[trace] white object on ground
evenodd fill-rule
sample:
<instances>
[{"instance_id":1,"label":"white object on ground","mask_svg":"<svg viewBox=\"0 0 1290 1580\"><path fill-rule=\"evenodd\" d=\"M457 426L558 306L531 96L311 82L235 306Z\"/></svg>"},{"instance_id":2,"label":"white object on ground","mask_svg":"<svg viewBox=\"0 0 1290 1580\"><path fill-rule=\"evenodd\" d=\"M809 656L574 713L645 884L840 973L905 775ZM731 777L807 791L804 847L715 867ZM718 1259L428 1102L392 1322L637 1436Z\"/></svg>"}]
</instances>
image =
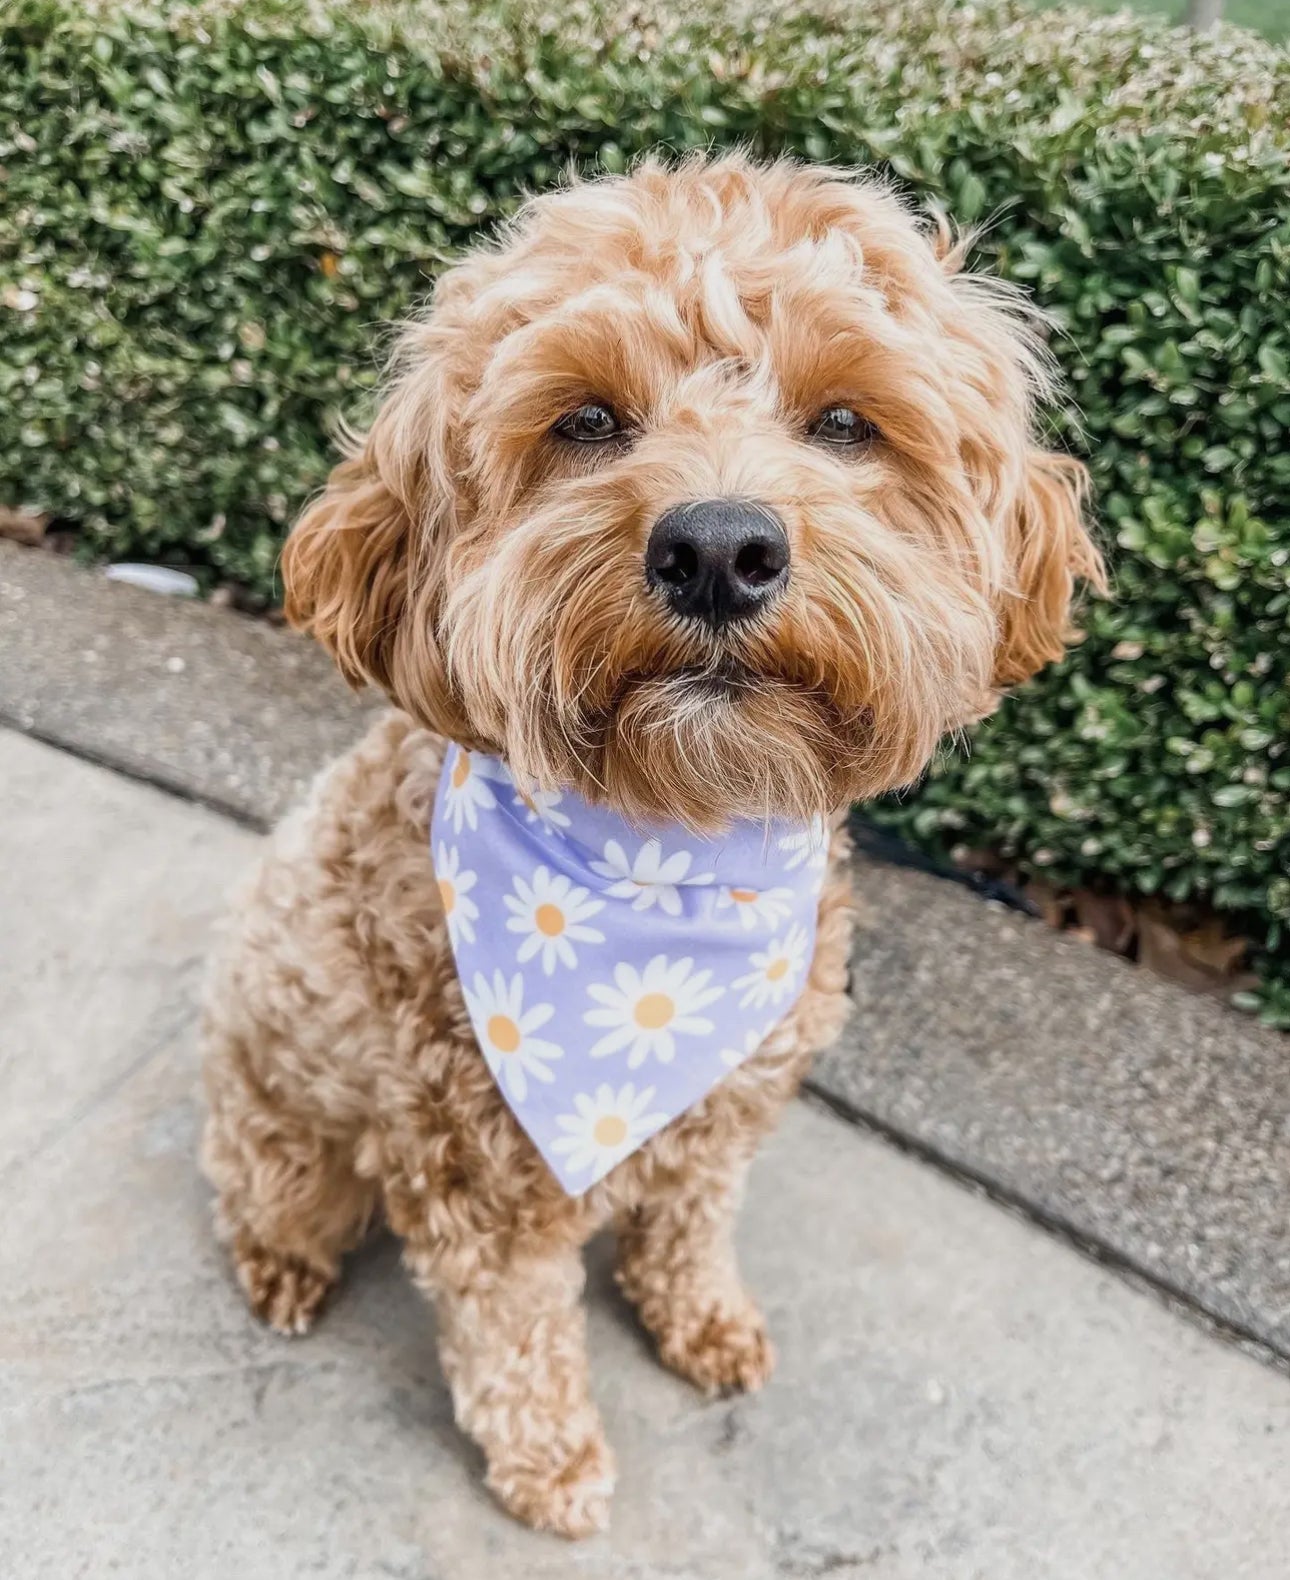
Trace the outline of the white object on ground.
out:
<instances>
[{"instance_id":1,"label":"white object on ground","mask_svg":"<svg viewBox=\"0 0 1290 1580\"><path fill-rule=\"evenodd\" d=\"M188 573L169 567L140 563L123 562L109 565L104 572L109 579L144 588L151 591L172 596L187 597L196 597L199 589L196 579Z\"/></svg>"}]
</instances>

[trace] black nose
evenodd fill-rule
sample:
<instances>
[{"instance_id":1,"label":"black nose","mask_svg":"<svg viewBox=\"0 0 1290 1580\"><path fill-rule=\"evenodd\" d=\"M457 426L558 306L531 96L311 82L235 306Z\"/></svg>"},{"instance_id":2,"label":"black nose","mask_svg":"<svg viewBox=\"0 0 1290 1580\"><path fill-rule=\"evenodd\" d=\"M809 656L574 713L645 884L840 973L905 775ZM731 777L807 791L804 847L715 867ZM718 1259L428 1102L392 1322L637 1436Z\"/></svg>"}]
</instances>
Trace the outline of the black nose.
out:
<instances>
[{"instance_id":1,"label":"black nose","mask_svg":"<svg viewBox=\"0 0 1290 1580\"><path fill-rule=\"evenodd\" d=\"M790 553L787 535L779 517L766 506L743 500L719 499L691 502L668 510L654 525L645 554L647 581L662 590L672 608L680 615L702 620L714 628L752 615L767 604L788 581Z\"/></svg>"}]
</instances>

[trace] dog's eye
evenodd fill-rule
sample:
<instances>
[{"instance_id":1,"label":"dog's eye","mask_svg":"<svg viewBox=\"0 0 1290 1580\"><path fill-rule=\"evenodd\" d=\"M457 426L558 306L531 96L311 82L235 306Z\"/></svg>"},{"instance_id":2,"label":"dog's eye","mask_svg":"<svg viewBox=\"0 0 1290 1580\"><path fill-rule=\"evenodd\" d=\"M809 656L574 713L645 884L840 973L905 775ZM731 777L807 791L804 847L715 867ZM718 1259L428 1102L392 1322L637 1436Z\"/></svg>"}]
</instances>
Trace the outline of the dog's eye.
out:
<instances>
[{"instance_id":1,"label":"dog's eye","mask_svg":"<svg viewBox=\"0 0 1290 1580\"><path fill-rule=\"evenodd\" d=\"M849 407L836 406L828 408L819 414L810 427L810 437L832 446L847 447L868 443L878 437L878 430L870 421Z\"/></svg>"},{"instance_id":2,"label":"dog's eye","mask_svg":"<svg viewBox=\"0 0 1290 1580\"><path fill-rule=\"evenodd\" d=\"M624 430L618 417L610 406L597 402L592 402L582 406L562 419L555 425L554 432L562 438L580 443L598 443L619 436Z\"/></svg>"}]
</instances>

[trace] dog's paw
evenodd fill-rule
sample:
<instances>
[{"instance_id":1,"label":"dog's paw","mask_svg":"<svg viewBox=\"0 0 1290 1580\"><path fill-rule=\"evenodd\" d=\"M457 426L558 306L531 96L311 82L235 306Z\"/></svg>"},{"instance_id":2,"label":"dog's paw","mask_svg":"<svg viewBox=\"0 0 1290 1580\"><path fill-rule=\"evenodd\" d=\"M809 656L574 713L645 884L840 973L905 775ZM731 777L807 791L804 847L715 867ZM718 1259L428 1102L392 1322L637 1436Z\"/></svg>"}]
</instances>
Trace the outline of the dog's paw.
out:
<instances>
[{"instance_id":1,"label":"dog's paw","mask_svg":"<svg viewBox=\"0 0 1290 1580\"><path fill-rule=\"evenodd\" d=\"M555 1453L551 1463L537 1463L531 1451L518 1460L496 1460L489 1466L488 1485L509 1512L533 1528L577 1540L604 1530L608 1525L611 1496L616 1482L612 1451L599 1433L586 1438L571 1451Z\"/></svg>"},{"instance_id":2,"label":"dog's paw","mask_svg":"<svg viewBox=\"0 0 1290 1580\"><path fill-rule=\"evenodd\" d=\"M659 1351L663 1363L710 1394L756 1391L772 1376L776 1355L759 1312L750 1302L732 1310L716 1305L693 1322L674 1326L660 1336Z\"/></svg>"},{"instance_id":3,"label":"dog's paw","mask_svg":"<svg viewBox=\"0 0 1290 1580\"><path fill-rule=\"evenodd\" d=\"M238 1279L253 1313L277 1331L288 1336L302 1335L310 1329L336 1279L299 1258L269 1250L242 1236L235 1247L235 1260Z\"/></svg>"}]
</instances>

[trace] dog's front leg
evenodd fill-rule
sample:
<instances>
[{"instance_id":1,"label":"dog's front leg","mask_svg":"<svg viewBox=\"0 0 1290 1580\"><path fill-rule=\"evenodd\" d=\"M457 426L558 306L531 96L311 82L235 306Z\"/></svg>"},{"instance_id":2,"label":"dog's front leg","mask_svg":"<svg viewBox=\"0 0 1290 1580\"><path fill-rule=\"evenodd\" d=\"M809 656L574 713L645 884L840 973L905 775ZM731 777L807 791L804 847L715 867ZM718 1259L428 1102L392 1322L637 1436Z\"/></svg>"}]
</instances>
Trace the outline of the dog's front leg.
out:
<instances>
[{"instance_id":1,"label":"dog's front leg","mask_svg":"<svg viewBox=\"0 0 1290 1580\"><path fill-rule=\"evenodd\" d=\"M662 1362L708 1392L757 1389L771 1376L775 1356L761 1314L744 1288L737 1269L733 1233L747 1161L740 1157L723 1168L710 1165L639 1207L619 1225L618 1282L657 1341Z\"/></svg>"},{"instance_id":2,"label":"dog's front leg","mask_svg":"<svg viewBox=\"0 0 1290 1580\"><path fill-rule=\"evenodd\" d=\"M442 1246L422 1252L410 1245L406 1256L415 1281L434 1302L439 1321L439 1349L459 1425L481 1445L487 1460L487 1483L507 1509L529 1525L570 1537L583 1537L606 1526L615 1466L589 1388L582 1291L585 1276L578 1249L565 1246L514 1253L498 1264L475 1244L470 1253L446 1257Z\"/></svg>"}]
</instances>

